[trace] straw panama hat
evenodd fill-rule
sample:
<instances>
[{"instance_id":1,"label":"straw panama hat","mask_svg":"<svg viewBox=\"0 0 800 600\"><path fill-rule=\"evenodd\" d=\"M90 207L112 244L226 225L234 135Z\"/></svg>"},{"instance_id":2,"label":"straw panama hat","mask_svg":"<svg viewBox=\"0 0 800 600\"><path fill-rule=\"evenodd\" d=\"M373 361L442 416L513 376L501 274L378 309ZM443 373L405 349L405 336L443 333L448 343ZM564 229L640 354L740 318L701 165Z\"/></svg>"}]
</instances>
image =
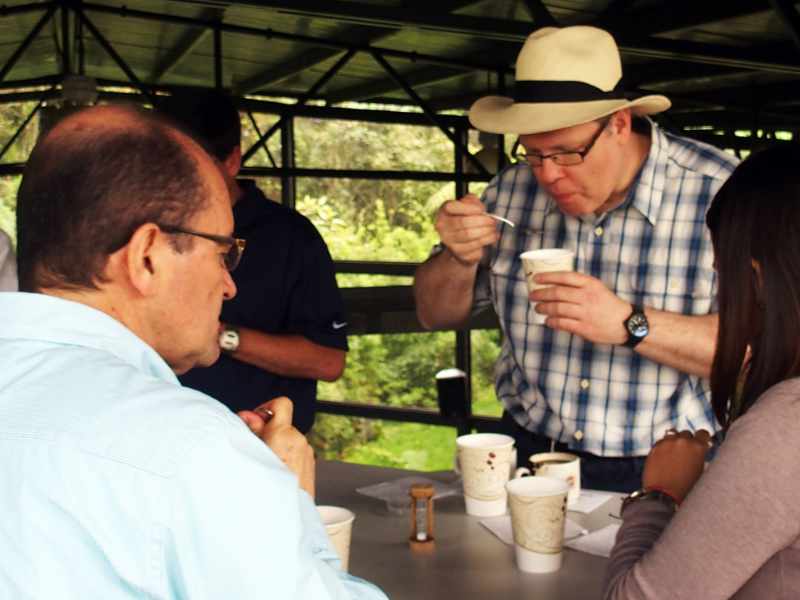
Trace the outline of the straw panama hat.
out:
<instances>
[{"instance_id":1,"label":"straw panama hat","mask_svg":"<svg viewBox=\"0 0 800 600\"><path fill-rule=\"evenodd\" d=\"M624 108L630 108L635 115L650 115L670 108L671 102L663 95L650 95L631 100L626 99L620 86L622 73L619 51L613 37L606 31L590 26L573 26L564 28L544 27L529 35L517 58L514 97L488 96L478 100L470 107L469 118L473 126L480 130L493 133L529 134L547 132L592 121Z\"/></svg>"}]
</instances>

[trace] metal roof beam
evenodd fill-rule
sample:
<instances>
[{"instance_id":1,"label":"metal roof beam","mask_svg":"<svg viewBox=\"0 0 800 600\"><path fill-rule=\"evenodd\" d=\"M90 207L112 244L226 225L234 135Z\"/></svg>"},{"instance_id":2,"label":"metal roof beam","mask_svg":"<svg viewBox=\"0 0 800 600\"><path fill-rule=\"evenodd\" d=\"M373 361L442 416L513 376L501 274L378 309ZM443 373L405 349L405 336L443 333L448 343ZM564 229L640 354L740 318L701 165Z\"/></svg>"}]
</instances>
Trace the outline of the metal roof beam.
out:
<instances>
[{"instance_id":1,"label":"metal roof beam","mask_svg":"<svg viewBox=\"0 0 800 600\"><path fill-rule=\"evenodd\" d=\"M277 12L302 17L327 19L359 25L399 30L403 28L413 26L432 31L473 36L487 35L492 38L513 42L523 40L532 30L530 22L453 14L444 12L410 11L404 8L385 7L377 5L329 0L253 0L239 3L277 10Z\"/></svg>"},{"instance_id":2,"label":"metal roof beam","mask_svg":"<svg viewBox=\"0 0 800 600\"><path fill-rule=\"evenodd\" d=\"M333 49L339 51L352 51L371 53L376 50L389 57L429 64L436 64L448 67L481 70L495 70L506 67L497 63L479 62L471 63L467 61L417 53L418 52L377 48L367 44L344 42L298 34L294 34L265 29L223 23L218 26L223 32L272 39L277 39L307 44L311 46ZM217 24L212 21L132 9L127 7L116 7L85 2L82 6L83 11L115 15L121 17L214 28ZM509 73L513 73L513 69L507 69ZM518 36L520 41L525 36ZM480 31L477 35L484 35Z\"/></svg>"},{"instance_id":3,"label":"metal roof beam","mask_svg":"<svg viewBox=\"0 0 800 600\"><path fill-rule=\"evenodd\" d=\"M16 64L22 55L32 43L44 27L50 20L55 12L57 7L55 4L51 4L47 10L9 58L0 71L0 81L3 81Z\"/></svg>"},{"instance_id":4,"label":"metal roof beam","mask_svg":"<svg viewBox=\"0 0 800 600\"><path fill-rule=\"evenodd\" d=\"M624 14L629 8L633 4L634 0L611 0L607 6L597 18L597 22L611 22L618 17Z\"/></svg>"},{"instance_id":5,"label":"metal roof beam","mask_svg":"<svg viewBox=\"0 0 800 600\"><path fill-rule=\"evenodd\" d=\"M800 16L796 9L793 1L781 0L769 0L774 10L778 15L783 23L787 31L791 35L796 47L800 48Z\"/></svg>"},{"instance_id":6,"label":"metal roof beam","mask_svg":"<svg viewBox=\"0 0 800 600\"><path fill-rule=\"evenodd\" d=\"M278 66L269 68L247 79L234 86L234 92L241 95L255 92L260 88L277 82L292 76L302 71L316 66L338 55L342 51L333 49L314 48L282 63ZM339 39L356 40L364 44L372 44L393 35L394 31L388 32L384 29L360 27L351 27L337 34ZM448 12L456 10L475 3L475 0L452 2L445 7Z\"/></svg>"},{"instance_id":7,"label":"metal roof beam","mask_svg":"<svg viewBox=\"0 0 800 600\"><path fill-rule=\"evenodd\" d=\"M661 61L657 63L641 65L626 65L624 79L626 89L657 89L671 86L673 84L684 84L689 81L723 76L750 73L736 68L713 65L693 64L677 61Z\"/></svg>"},{"instance_id":8,"label":"metal roof beam","mask_svg":"<svg viewBox=\"0 0 800 600\"><path fill-rule=\"evenodd\" d=\"M123 71L130 81L150 103L153 103L153 98L151 92L145 84L141 82L134 72L108 41L91 21L82 10L77 9L76 13L86 28L100 45L117 64L119 68Z\"/></svg>"},{"instance_id":9,"label":"metal roof beam","mask_svg":"<svg viewBox=\"0 0 800 600\"><path fill-rule=\"evenodd\" d=\"M549 11L545 5L539 0L524 0L524 3L536 26L558 26L558 22Z\"/></svg>"},{"instance_id":10,"label":"metal roof beam","mask_svg":"<svg viewBox=\"0 0 800 600\"><path fill-rule=\"evenodd\" d=\"M316 66L341 54L342 49L312 48L285 61L282 61L280 65L269 68L239 83L234 86L234 93L242 95L254 92L263 87L285 79L305 70ZM362 27L350 27L336 36L350 40L358 40L362 43L369 44L386 38L395 32L388 33L384 30L366 29Z\"/></svg>"},{"instance_id":11,"label":"metal roof beam","mask_svg":"<svg viewBox=\"0 0 800 600\"><path fill-rule=\"evenodd\" d=\"M783 74L800 75L800 64L791 60L791 54L787 55L785 44L748 47L737 47L709 44L680 40L669 40L658 38L649 38L642 42L618 39L621 53L629 55L656 59L676 60L694 63L724 66L733 68Z\"/></svg>"},{"instance_id":12,"label":"metal roof beam","mask_svg":"<svg viewBox=\"0 0 800 600\"><path fill-rule=\"evenodd\" d=\"M200 45L204 41L205 41L212 30L204 26L199 26L189 25L185 33L171 49L167 51L164 57L156 66L151 75L150 80L155 83L159 81L166 75L172 71ZM216 9L203 11L201 18L204 20L213 21L217 19L221 19L223 15L223 11Z\"/></svg>"},{"instance_id":13,"label":"metal roof beam","mask_svg":"<svg viewBox=\"0 0 800 600\"><path fill-rule=\"evenodd\" d=\"M341 57L312 87L297 100L296 104L300 105L304 104L310 99L314 97L342 67L350 61L356 52L351 50ZM284 113L280 119L245 152L242 157L242 166L257 152L260 147L266 143L274 132L282 127L284 120L288 117Z\"/></svg>"},{"instance_id":14,"label":"metal roof beam","mask_svg":"<svg viewBox=\"0 0 800 600\"><path fill-rule=\"evenodd\" d=\"M383 67L390 76L422 110L425 115L448 137L455 147L471 164L477 168L477 173L484 175L489 175L488 171L480 161L473 155L462 141L439 119L437 114L430 107L413 89L379 52L375 51L372 54L374 60Z\"/></svg>"},{"instance_id":15,"label":"metal roof beam","mask_svg":"<svg viewBox=\"0 0 800 600\"><path fill-rule=\"evenodd\" d=\"M483 35L497 40L515 42L523 41L532 30L531 24L522 21L441 13L434 14L428 11L410 12L406 9L332 0L238 0L239 4L273 9L278 12L300 16L330 19L343 22L395 29L412 26L454 34L477 36ZM659 33L703 25L712 22L766 11L771 8L767 0L727 0L723 2L698 2L694 0L672 0L669 5L669 10L661 12L656 20L652 10L625 11L622 17L607 21L598 20L594 24L607 28L616 34L634 35L639 38ZM526 0L526 4L532 10L534 4L541 4L540 0ZM537 29L542 24L534 23Z\"/></svg>"},{"instance_id":16,"label":"metal roof beam","mask_svg":"<svg viewBox=\"0 0 800 600\"><path fill-rule=\"evenodd\" d=\"M51 8L60 6L61 2L51 1L52 2L35 3L12 6L11 7L4 5L0 6L0 18L32 12L39 12L47 10Z\"/></svg>"},{"instance_id":17,"label":"metal roof beam","mask_svg":"<svg viewBox=\"0 0 800 600\"><path fill-rule=\"evenodd\" d=\"M710 126L721 129L742 130L752 129L754 120L753 111L742 111L729 107L717 110L702 110L687 112L680 112L670 111L673 120L683 128L691 127ZM781 115L770 112L766 114L758 113L758 122L761 127L772 130L796 130L800 125L800 115L787 113ZM692 136L691 129L686 135Z\"/></svg>"},{"instance_id":18,"label":"metal roof beam","mask_svg":"<svg viewBox=\"0 0 800 600\"><path fill-rule=\"evenodd\" d=\"M800 74L800 65L785 59L785 53L767 53L752 49L696 43L679 40L650 39L645 42L641 40L627 40L623 38L618 40L621 51L634 56L711 64L777 73ZM365 44L351 44L307 36L279 32L223 23L220 27L225 32L295 41L321 47L364 52L380 52L382 56L458 68L466 68L495 71L501 68L504 72L513 73L506 65L491 65L389 49L378 48ZM524 41L530 31L530 26L516 21L504 21L497 19L478 19L482 25L470 33L485 39L500 38L518 43ZM191 24L202 24L213 28L214 23L172 15L164 15L127 8L123 9L102 5L85 3L83 9L102 13L168 22ZM493 29L499 22L512 31L496 35Z\"/></svg>"},{"instance_id":19,"label":"metal roof beam","mask_svg":"<svg viewBox=\"0 0 800 600\"><path fill-rule=\"evenodd\" d=\"M746 16L770 10L768 0L727 0L723 2L699 2L695 0L670 0L667 10L659 11L656 19L653 7L613 14L603 13L593 24L606 29L619 36L641 38L673 31L697 27L724 20Z\"/></svg>"},{"instance_id":20,"label":"metal roof beam","mask_svg":"<svg viewBox=\"0 0 800 600\"><path fill-rule=\"evenodd\" d=\"M785 81L783 82L760 85L748 85L731 87L692 95L693 99L699 102L712 103L724 106L734 106L749 107L752 112L767 107L770 111L784 104L796 104L800 98L800 81Z\"/></svg>"},{"instance_id":21,"label":"metal roof beam","mask_svg":"<svg viewBox=\"0 0 800 600\"><path fill-rule=\"evenodd\" d=\"M349 101L363 100L380 97L400 89L394 79L381 78L348 87L327 95L326 99L329 103L334 104ZM445 69L438 67L422 67L422 68L403 74L403 78L412 86L417 87L437 83L455 78L462 77L471 73L470 71L457 71Z\"/></svg>"}]
</instances>

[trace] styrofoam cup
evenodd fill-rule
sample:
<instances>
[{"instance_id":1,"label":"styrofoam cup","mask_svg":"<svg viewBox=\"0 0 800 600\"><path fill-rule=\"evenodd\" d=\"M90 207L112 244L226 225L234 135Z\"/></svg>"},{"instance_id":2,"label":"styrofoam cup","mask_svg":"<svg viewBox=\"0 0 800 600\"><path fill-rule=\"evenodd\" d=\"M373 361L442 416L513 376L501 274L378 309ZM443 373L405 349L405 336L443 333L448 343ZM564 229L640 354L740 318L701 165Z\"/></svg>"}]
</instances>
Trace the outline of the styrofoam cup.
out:
<instances>
[{"instance_id":1,"label":"styrofoam cup","mask_svg":"<svg viewBox=\"0 0 800 600\"><path fill-rule=\"evenodd\" d=\"M517 566L522 571L536 573L546 573L556 571L561 568L567 498L569 484L561 479L537 476L512 479L506 486L508 494Z\"/></svg>"},{"instance_id":2,"label":"styrofoam cup","mask_svg":"<svg viewBox=\"0 0 800 600\"><path fill-rule=\"evenodd\" d=\"M462 477L466 509L468 514L476 516L498 516L506 513L507 496L505 486L509 479L510 472L516 458L513 438L504 434L478 433L458 437L456 441L457 449L457 461Z\"/></svg>"},{"instance_id":3,"label":"styrofoam cup","mask_svg":"<svg viewBox=\"0 0 800 600\"><path fill-rule=\"evenodd\" d=\"M317 508L331 543L341 560L343 570L347 572L349 564L349 557L352 534L352 527L355 516L353 512L345 508L334 506L318 506Z\"/></svg>"},{"instance_id":4,"label":"styrofoam cup","mask_svg":"<svg viewBox=\"0 0 800 600\"><path fill-rule=\"evenodd\" d=\"M537 273L560 271L574 271L575 254L572 250L559 248L549 248L526 251L519 255L522 261L529 293L541 288L550 286L534 283L533 278ZM532 303L532 309L534 310L533 323L538 324L544 324L548 316L534 312L536 303Z\"/></svg>"}]
</instances>

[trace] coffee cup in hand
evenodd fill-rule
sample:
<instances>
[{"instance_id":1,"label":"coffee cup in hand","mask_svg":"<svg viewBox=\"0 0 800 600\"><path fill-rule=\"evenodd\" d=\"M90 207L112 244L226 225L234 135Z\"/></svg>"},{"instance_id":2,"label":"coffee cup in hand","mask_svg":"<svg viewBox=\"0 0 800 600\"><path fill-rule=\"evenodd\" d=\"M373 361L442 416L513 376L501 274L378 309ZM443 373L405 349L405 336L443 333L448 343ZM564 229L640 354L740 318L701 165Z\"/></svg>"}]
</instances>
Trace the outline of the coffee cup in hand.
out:
<instances>
[{"instance_id":1,"label":"coffee cup in hand","mask_svg":"<svg viewBox=\"0 0 800 600\"><path fill-rule=\"evenodd\" d=\"M547 248L527 251L520 254L526 279L529 294L538 289L550 286L539 284L534 281L535 275L546 272L567 271L574 271L575 254L572 250L557 248ZM535 313L536 302L531 304L534 311L532 322L536 324L544 324L548 315Z\"/></svg>"}]
</instances>

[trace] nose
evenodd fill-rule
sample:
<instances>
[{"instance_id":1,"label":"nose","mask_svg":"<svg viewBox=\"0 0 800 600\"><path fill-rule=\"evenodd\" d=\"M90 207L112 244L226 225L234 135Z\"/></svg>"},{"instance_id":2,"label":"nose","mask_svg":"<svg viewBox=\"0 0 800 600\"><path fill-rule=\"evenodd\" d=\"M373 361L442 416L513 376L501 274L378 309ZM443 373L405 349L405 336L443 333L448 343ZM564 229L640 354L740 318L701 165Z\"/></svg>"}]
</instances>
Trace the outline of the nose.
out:
<instances>
[{"instance_id":1,"label":"nose","mask_svg":"<svg viewBox=\"0 0 800 600\"><path fill-rule=\"evenodd\" d=\"M545 158L543 161L541 166L533 168L537 180L541 183L547 185L553 183L562 177L563 173L562 168L549 158Z\"/></svg>"},{"instance_id":2,"label":"nose","mask_svg":"<svg viewBox=\"0 0 800 600\"><path fill-rule=\"evenodd\" d=\"M228 270L224 270L223 290L223 294L224 300L230 300L235 296L237 292L237 288Z\"/></svg>"}]
</instances>

